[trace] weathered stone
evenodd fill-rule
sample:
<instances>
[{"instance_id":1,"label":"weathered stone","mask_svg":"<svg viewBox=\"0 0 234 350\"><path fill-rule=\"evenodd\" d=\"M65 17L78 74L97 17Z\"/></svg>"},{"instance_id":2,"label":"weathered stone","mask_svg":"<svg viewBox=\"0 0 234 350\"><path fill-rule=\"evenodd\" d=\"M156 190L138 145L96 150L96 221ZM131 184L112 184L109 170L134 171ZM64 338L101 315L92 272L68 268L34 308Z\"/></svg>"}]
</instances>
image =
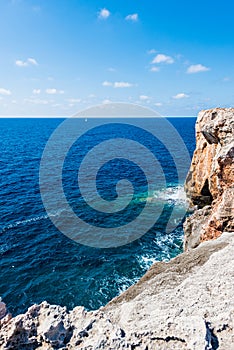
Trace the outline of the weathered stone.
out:
<instances>
[{"instance_id":1,"label":"weathered stone","mask_svg":"<svg viewBox=\"0 0 234 350\"><path fill-rule=\"evenodd\" d=\"M89 313L79 306L70 311L63 307L50 305L44 301L41 305L34 305L23 315L18 316L0 325L0 350L32 350L36 349L43 350L61 349L66 350L93 349L135 349L139 350L152 349L172 350L177 349L191 350L212 349L211 344L218 344L220 350L231 350L234 339L234 295L233 285L234 267L233 263L234 233L224 233L218 240L203 243L197 248L184 253L167 263L155 263L142 279L120 296L114 299L105 307Z\"/></svg>"},{"instance_id":2,"label":"weathered stone","mask_svg":"<svg viewBox=\"0 0 234 350\"><path fill-rule=\"evenodd\" d=\"M206 224L207 219L210 217L211 213L211 206L205 206L205 207L201 209L195 210L194 214L187 218L185 223L184 225L185 229L184 244L185 249L188 250L195 248L200 244L201 240L201 235L206 232L203 228L203 225Z\"/></svg>"},{"instance_id":3,"label":"weathered stone","mask_svg":"<svg viewBox=\"0 0 234 350\"><path fill-rule=\"evenodd\" d=\"M184 227L185 234L184 249L190 249L196 247L200 242L216 238L220 236L224 230L232 232L234 229L233 216L234 218L234 109L229 109L215 109L200 112L198 118L196 125L196 149L194 153L190 170L186 181L185 188L187 195L190 199L192 204L197 206L199 210L195 210L194 214L186 220ZM206 205L211 206L208 211Z\"/></svg>"},{"instance_id":4,"label":"weathered stone","mask_svg":"<svg viewBox=\"0 0 234 350\"><path fill-rule=\"evenodd\" d=\"M7 313L7 311L6 304L0 301L0 321Z\"/></svg>"}]
</instances>

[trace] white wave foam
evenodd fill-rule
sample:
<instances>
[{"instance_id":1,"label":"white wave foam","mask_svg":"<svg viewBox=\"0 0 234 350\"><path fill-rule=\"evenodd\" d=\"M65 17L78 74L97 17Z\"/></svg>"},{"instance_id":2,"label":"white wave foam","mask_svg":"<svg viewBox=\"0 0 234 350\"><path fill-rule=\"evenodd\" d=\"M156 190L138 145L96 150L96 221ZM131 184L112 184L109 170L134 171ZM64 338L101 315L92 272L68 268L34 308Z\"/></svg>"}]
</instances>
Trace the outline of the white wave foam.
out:
<instances>
[{"instance_id":1,"label":"white wave foam","mask_svg":"<svg viewBox=\"0 0 234 350\"><path fill-rule=\"evenodd\" d=\"M25 226L29 224L32 224L39 221L43 220L47 220L50 216L55 217L57 217L61 215L61 213L65 210L61 209L55 212L49 214L51 215L45 215L37 216L24 220L20 220L10 224L4 227L3 228L0 233L2 233L10 229L12 229L21 226Z\"/></svg>"},{"instance_id":2,"label":"white wave foam","mask_svg":"<svg viewBox=\"0 0 234 350\"><path fill-rule=\"evenodd\" d=\"M132 279L122 276L121 278L117 278L116 281L118 286L119 284L118 293L120 294L127 290L130 286L138 282L139 278L132 278Z\"/></svg>"},{"instance_id":3,"label":"white wave foam","mask_svg":"<svg viewBox=\"0 0 234 350\"><path fill-rule=\"evenodd\" d=\"M187 199L185 191L183 186L178 186L174 187L168 187L160 190L153 193L152 197L150 197L152 201L156 201L160 200L169 202L170 203L174 203L180 205L186 205L187 201Z\"/></svg>"},{"instance_id":4,"label":"white wave foam","mask_svg":"<svg viewBox=\"0 0 234 350\"><path fill-rule=\"evenodd\" d=\"M142 268L146 269L148 270L154 263L158 261L156 258L147 256L140 256L138 260L141 267Z\"/></svg>"},{"instance_id":5,"label":"white wave foam","mask_svg":"<svg viewBox=\"0 0 234 350\"><path fill-rule=\"evenodd\" d=\"M28 219L15 222L8 225L3 228L1 232L3 232L10 229L15 228L19 226L24 226L28 224L43 220L48 219L48 215L44 215L42 216L38 216Z\"/></svg>"}]
</instances>

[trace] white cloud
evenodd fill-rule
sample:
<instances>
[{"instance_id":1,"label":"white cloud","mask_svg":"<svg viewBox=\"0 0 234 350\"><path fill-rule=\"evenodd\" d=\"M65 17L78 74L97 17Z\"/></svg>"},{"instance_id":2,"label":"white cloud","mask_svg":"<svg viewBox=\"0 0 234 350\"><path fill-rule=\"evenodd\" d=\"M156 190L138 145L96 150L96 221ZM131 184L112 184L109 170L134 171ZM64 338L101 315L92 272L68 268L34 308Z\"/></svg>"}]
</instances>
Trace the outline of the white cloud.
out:
<instances>
[{"instance_id":1,"label":"white cloud","mask_svg":"<svg viewBox=\"0 0 234 350\"><path fill-rule=\"evenodd\" d=\"M149 96L145 95L140 95L139 98L141 101L146 101L150 99Z\"/></svg>"},{"instance_id":2,"label":"white cloud","mask_svg":"<svg viewBox=\"0 0 234 350\"><path fill-rule=\"evenodd\" d=\"M112 67L111 67L107 69L109 70L107 71L112 72L116 72L116 69Z\"/></svg>"},{"instance_id":3,"label":"white cloud","mask_svg":"<svg viewBox=\"0 0 234 350\"><path fill-rule=\"evenodd\" d=\"M208 71L211 69L201 64L195 64L197 65L192 65L188 67L187 72L188 74L192 74L202 72Z\"/></svg>"},{"instance_id":4,"label":"white cloud","mask_svg":"<svg viewBox=\"0 0 234 350\"><path fill-rule=\"evenodd\" d=\"M55 108L57 107L61 107L62 105L58 103L56 103L51 106Z\"/></svg>"},{"instance_id":5,"label":"white cloud","mask_svg":"<svg viewBox=\"0 0 234 350\"><path fill-rule=\"evenodd\" d=\"M98 15L99 18L102 19L107 19L111 14L109 10L105 8L104 8L101 10L100 11Z\"/></svg>"},{"instance_id":6,"label":"white cloud","mask_svg":"<svg viewBox=\"0 0 234 350\"><path fill-rule=\"evenodd\" d=\"M37 61L33 58L28 58L28 60L27 60L29 64L34 65L38 65Z\"/></svg>"},{"instance_id":7,"label":"white cloud","mask_svg":"<svg viewBox=\"0 0 234 350\"><path fill-rule=\"evenodd\" d=\"M0 95L8 96L11 95L11 91L7 89L3 88L0 88Z\"/></svg>"},{"instance_id":8,"label":"white cloud","mask_svg":"<svg viewBox=\"0 0 234 350\"><path fill-rule=\"evenodd\" d=\"M137 13L133 13L135 14L131 14L125 17L125 20L135 22L137 22L139 18Z\"/></svg>"},{"instance_id":9,"label":"white cloud","mask_svg":"<svg viewBox=\"0 0 234 350\"><path fill-rule=\"evenodd\" d=\"M66 100L71 104L74 104L82 102L81 101L81 99L77 98L71 98Z\"/></svg>"},{"instance_id":10,"label":"white cloud","mask_svg":"<svg viewBox=\"0 0 234 350\"><path fill-rule=\"evenodd\" d=\"M134 85L128 82L115 82L113 83L108 81L104 81L102 84L102 86L106 87L121 88L128 88L133 86Z\"/></svg>"},{"instance_id":11,"label":"white cloud","mask_svg":"<svg viewBox=\"0 0 234 350\"><path fill-rule=\"evenodd\" d=\"M106 100L103 100L102 104L104 104L104 105L112 103L112 101L108 99L104 99Z\"/></svg>"},{"instance_id":12,"label":"white cloud","mask_svg":"<svg viewBox=\"0 0 234 350\"><path fill-rule=\"evenodd\" d=\"M37 66L38 65L37 61L33 58L28 58L26 61L18 60L15 61L16 66L21 67L25 67L31 65Z\"/></svg>"},{"instance_id":13,"label":"white cloud","mask_svg":"<svg viewBox=\"0 0 234 350\"><path fill-rule=\"evenodd\" d=\"M24 99L24 103L27 103L39 105L45 105L49 104L49 101L48 100L40 99Z\"/></svg>"},{"instance_id":14,"label":"white cloud","mask_svg":"<svg viewBox=\"0 0 234 350\"><path fill-rule=\"evenodd\" d=\"M108 81L104 81L102 84L104 87L108 87L113 86L113 83L112 83Z\"/></svg>"},{"instance_id":15,"label":"white cloud","mask_svg":"<svg viewBox=\"0 0 234 350\"><path fill-rule=\"evenodd\" d=\"M159 64L161 63L172 64L174 63L174 59L170 56L168 56L164 54L160 54L156 55L152 62L152 64Z\"/></svg>"},{"instance_id":16,"label":"white cloud","mask_svg":"<svg viewBox=\"0 0 234 350\"><path fill-rule=\"evenodd\" d=\"M20 60L16 60L15 64L19 67L23 67L28 65L28 63Z\"/></svg>"},{"instance_id":17,"label":"white cloud","mask_svg":"<svg viewBox=\"0 0 234 350\"><path fill-rule=\"evenodd\" d=\"M182 99L187 98L190 96L184 93L178 93L177 95L173 96L173 99Z\"/></svg>"},{"instance_id":18,"label":"white cloud","mask_svg":"<svg viewBox=\"0 0 234 350\"><path fill-rule=\"evenodd\" d=\"M152 54L156 54L157 51L154 49L150 49L152 50L148 50L147 53L147 54L151 55Z\"/></svg>"},{"instance_id":19,"label":"white cloud","mask_svg":"<svg viewBox=\"0 0 234 350\"><path fill-rule=\"evenodd\" d=\"M115 87L113 88L128 88L133 86L133 84L126 82L115 82L113 86Z\"/></svg>"},{"instance_id":20,"label":"white cloud","mask_svg":"<svg viewBox=\"0 0 234 350\"><path fill-rule=\"evenodd\" d=\"M46 93L49 94L57 94L57 89L53 88L49 88L51 89L46 89Z\"/></svg>"},{"instance_id":21,"label":"white cloud","mask_svg":"<svg viewBox=\"0 0 234 350\"><path fill-rule=\"evenodd\" d=\"M47 90L46 88L46 93L51 95L58 94L64 94L64 91L62 90L58 90L55 88L48 88Z\"/></svg>"},{"instance_id":22,"label":"white cloud","mask_svg":"<svg viewBox=\"0 0 234 350\"><path fill-rule=\"evenodd\" d=\"M37 95L41 93L41 90L39 89L33 89L33 94Z\"/></svg>"},{"instance_id":23,"label":"white cloud","mask_svg":"<svg viewBox=\"0 0 234 350\"><path fill-rule=\"evenodd\" d=\"M158 102L154 104L156 105L154 106L161 107L162 105L162 103Z\"/></svg>"},{"instance_id":24,"label":"white cloud","mask_svg":"<svg viewBox=\"0 0 234 350\"><path fill-rule=\"evenodd\" d=\"M160 70L160 68L155 66L154 66L149 70L152 72L159 72Z\"/></svg>"}]
</instances>

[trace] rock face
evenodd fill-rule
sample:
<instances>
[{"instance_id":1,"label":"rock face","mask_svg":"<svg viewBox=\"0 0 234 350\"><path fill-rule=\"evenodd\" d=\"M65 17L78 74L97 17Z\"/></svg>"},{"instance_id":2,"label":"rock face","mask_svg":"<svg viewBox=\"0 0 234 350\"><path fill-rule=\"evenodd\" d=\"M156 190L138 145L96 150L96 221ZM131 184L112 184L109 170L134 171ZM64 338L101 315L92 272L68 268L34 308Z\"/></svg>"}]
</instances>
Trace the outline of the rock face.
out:
<instances>
[{"instance_id":1,"label":"rock face","mask_svg":"<svg viewBox=\"0 0 234 350\"><path fill-rule=\"evenodd\" d=\"M200 242L217 238L225 231L234 232L234 109L211 109L213 110L201 111L199 114L196 125L196 146L189 174L186 181L185 188L188 197L190 198L192 204L198 207L193 215L188 218L184 226L185 234L185 243L184 241L185 250L196 247Z\"/></svg>"},{"instance_id":2,"label":"rock face","mask_svg":"<svg viewBox=\"0 0 234 350\"><path fill-rule=\"evenodd\" d=\"M1 299L0 302L0 320L5 317L5 316L7 313L7 309L5 303L1 302Z\"/></svg>"},{"instance_id":3,"label":"rock face","mask_svg":"<svg viewBox=\"0 0 234 350\"><path fill-rule=\"evenodd\" d=\"M199 113L197 125L197 146L186 184L186 190L193 204L198 208L185 224L185 252L167 263L163 262L155 263L139 282L104 307L96 311L88 312L82 307L77 307L70 311L61 306L50 305L46 302L30 307L26 313L13 318L6 314L6 305L0 302L0 350L50 350L54 349L71 350L125 349L134 350L234 350L234 266L233 262L234 242L233 215L233 131L234 109L222 110L217 109Z\"/></svg>"},{"instance_id":4,"label":"rock face","mask_svg":"<svg viewBox=\"0 0 234 350\"><path fill-rule=\"evenodd\" d=\"M225 233L215 241L203 242L198 248L184 253L167 263L156 263L137 284L128 289L125 293L114 299L105 307L93 312L87 312L81 307L76 307L70 312L64 307L50 305L44 301L41 305L34 305L24 314L11 319L5 317L0 322L0 350L32 350L37 349L44 350L61 349L65 350L81 349L85 350L98 349L174 350L178 349L195 350L210 349L229 350L233 349L234 339L234 289L233 285L234 269L233 261L234 241L234 233Z\"/></svg>"}]
</instances>

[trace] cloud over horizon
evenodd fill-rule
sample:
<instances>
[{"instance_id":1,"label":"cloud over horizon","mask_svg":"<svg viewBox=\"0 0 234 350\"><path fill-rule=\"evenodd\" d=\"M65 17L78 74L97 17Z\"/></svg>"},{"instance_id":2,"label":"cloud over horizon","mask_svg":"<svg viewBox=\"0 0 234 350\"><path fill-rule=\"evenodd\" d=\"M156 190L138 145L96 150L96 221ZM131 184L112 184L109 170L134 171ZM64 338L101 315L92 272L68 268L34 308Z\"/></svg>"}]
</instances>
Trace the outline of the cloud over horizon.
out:
<instances>
[{"instance_id":1,"label":"cloud over horizon","mask_svg":"<svg viewBox=\"0 0 234 350\"><path fill-rule=\"evenodd\" d=\"M39 89L33 89L33 94L37 95L41 93L41 90Z\"/></svg>"},{"instance_id":2,"label":"cloud over horizon","mask_svg":"<svg viewBox=\"0 0 234 350\"><path fill-rule=\"evenodd\" d=\"M160 68L156 66L152 66L154 67L151 67L150 71L153 72L159 72L160 70Z\"/></svg>"},{"instance_id":3,"label":"cloud over horizon","mask_svg":"<svg viewBox=\"0 0 234 350\"><path fill-rule=\"evenodd\" d=\"M121 88L126 88L133 87L134 85L134 84L127 82L121 81L117 82L113 82L105 81L102 83L102 86L106 87Z\"/></svg>"},{"instance_id":4,"label":"cloud over horizon","mask_svg":"<svg viewBox=\"0 0 234 350\"><path fill-rule=\"evenodd\" d=\"M32 65L32 66L36 66L38 65L38 61L37 63L36 59L32 58L29 58L25 61L21 60L17 60L15 61L15 65L19 67L26 67Z\"/></svg>"},{"instance_id":5,"label":"cloud over horizon","mask_svg":"<svg viewBox=\"0 0 234 350\"><path fill-rule=\"evenodd\" d=\"M211 69L201 64L195 64L197 65L192 65L188 67L187 72L189 74L195 74L201 72L205 72L210 70Z\"/></svg>"},{"instance_id":6,"label":"cloud over horizon","mask_svg":"<svg viewBox=\"0 0 234 350\"><path fill-rule=\"evenodd\" d=\"M47 88L45 92L50 95L60 94L64 94L64 91L62 90L58 90L55 88Z\"/></svg>"},{"instance_id":7,"label":"cloud over horizon","mask_svg":"<svg viewBox=\"0 0 234 350\"><path fill-rule=\"evenodd\" d=\"M59 107L56 112L63 114L73 114L72 105L84 107L106 101L119 101L137 103L154 108L160 107L160 112L165 115L196 115L198 111L215 105L232 107L233 96L234 76L232 60L234 56L234 47L232 43L234 28L231 24L231 19L227 19L232 13L220 7L219 26L215 26L206 31L202 30L203 26L194 33L199 9L188 2L182 8L174 7L172 12L168 11L168 4L161 2L140 2L124 3L101 2L97 0L83 2L73 1L67 6L67 0L46 2L46 7L23 0L7 0L6 2L18 4L12 13L4 1L0 1L0 12L4 20L2 21L1 66L0 114L5 115L39 113L53 113L52 105ZM204 1L203 10L206 16L210 13L210 5ZM24 99L31 99L35 102L23 103ZM192 25L184 26L184 18ZM234 8L234 3L230 2L230 7ZM15 24L11 29L9 23ZM205 15L200 21L205 21ZM46 106L45 100L50 101Z\"/></svg>"},{"instance_id":8,"label":"cloud over horizon","mask_svg":"<svg viewBox=\"0 0 234 350\"><path fill-rule=\"evenodd\" d=\"M139 17L137 13L133 13L135 14L130 14L125 17L125 20L129 21L136 22L138 21Z\"/></svg>"},{"instance_id":9,"label":"cloud over horizon","mask_svg":"<svg viewBox=\"0 0 234 350\"><path fill-rule=\"evenodd\" d=\"M149 96L145 95L140 95L139 98L141 101L147 101L151 98Z\"/></svg>"},{"instance_id":10,"label":"cloud over horizon","mask_svg":"<svg viewBox=\"0 0 234 350\"><path fill-rule=\"evenodd\" d=\"M177 95L173 96L173 99L178 99L176 100L181 99L187 98L190 96L188 94L182 93L178 93Z\"/></svg>"},{"instance_id":11,"label":"cloud over horizon","mask_svg":"<svg viewBox=\"0 0 234 350\"><path fill-rule=\"evenodd\" d=\"M6 96L10 96L12 94L10 90L4 88L0 88L0 95Z\"/></svg>"},{"instance_id":12,"label":"cloud over horizon","mask_svg":"<svg viewBox=\"0 0 234 350\"><path fill-rule=\"evenodd\" d=\"M100 10L98 14L98 18L101 19L108 19L106 18L110 17L111 14L109 10L105 8L104 8Z\"/></svg>"},{"instance_id":13,"label":"cloud over horizon","mask_svg":"<svg viewBox=\"0 0 234 350\"><path fill-rule=\"evenodd\" d=\"M174 63L174 59L170 56L163 54L157 54L151 63L154 64L159 64L163 63L168 64L172 64Z\"/></svg>"}]
</instances>

